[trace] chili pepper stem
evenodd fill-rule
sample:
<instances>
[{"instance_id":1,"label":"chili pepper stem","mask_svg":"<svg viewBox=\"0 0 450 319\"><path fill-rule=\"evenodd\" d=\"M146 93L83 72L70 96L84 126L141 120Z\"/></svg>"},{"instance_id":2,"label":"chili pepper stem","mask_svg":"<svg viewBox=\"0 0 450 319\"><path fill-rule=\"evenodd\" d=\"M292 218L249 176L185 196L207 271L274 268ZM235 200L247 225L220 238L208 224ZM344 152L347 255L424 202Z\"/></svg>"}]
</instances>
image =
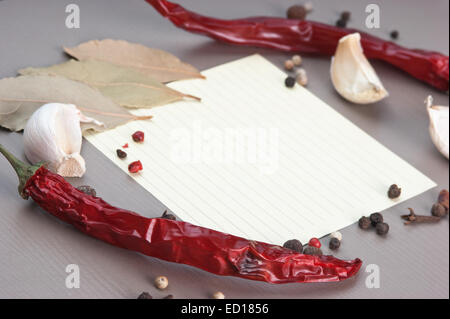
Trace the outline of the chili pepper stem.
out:
<instances>
[{"instance_id":1,"label":"chili pepper stem","mask_svg":"<svg viewBox=\"0 0 450 319\"><path fill-rule=\"evenodd\" d=\"M13 167L17 174L19 179L19 183L18 190L20 195L25 199L28 197L24 194L23 190L29 178L33 176L35 173L43 164L41 163L34 165L29 165L23 162L18 159L8 151L0 143L0 153L3 154Z\"/></svg>"}]
</instances>

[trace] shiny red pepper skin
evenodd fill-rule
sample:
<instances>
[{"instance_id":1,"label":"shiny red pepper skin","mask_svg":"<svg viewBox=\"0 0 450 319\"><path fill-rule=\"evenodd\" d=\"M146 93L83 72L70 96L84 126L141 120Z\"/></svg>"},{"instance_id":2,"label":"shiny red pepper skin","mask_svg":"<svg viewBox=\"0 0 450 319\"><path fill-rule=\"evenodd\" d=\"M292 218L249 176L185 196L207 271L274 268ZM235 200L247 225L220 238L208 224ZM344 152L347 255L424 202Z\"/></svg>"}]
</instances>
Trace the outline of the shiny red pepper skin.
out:
<instances>
[{"instance_id":1,"label":"shiny red pepper skin","mask_svg":"<svg viewBox=\"0 0 450 319\"><path fill-rule=\"evenodd\" d=\"M351 277L357 273L362 264L361 260L346 261L330 256L310 256L297 253L281 247L248 240L184 222L158 218L147 218L132 212L114 207L99 198L88 195L73 187L61 177L41 167L28 179L23 190L24 196L29 196L46 211L63 221L72 225L82 232L113 245L172 262L190 265L218 275L232 276L278 284L296 282L325 282L340 281Z\"/></svg>"},{"instance_id":2,"label":"shiny red pepper skin","mask_svg":"<svg viewBox=\"0 0 450 319\"><path fill-rule=\"evenodd\" d=\"M359 31L351 29L346 29L311 21L303 21L290 19L270 17L254 17L231 20L222 20L200 15L185 9L181 5L164 0L145 0L151 5L163 16L167 18L178 27L196 33L200 33L221 41L234 44L257 46L292 52L321 54L330 56L334 54L339 40L345 35ZM361 42L365 54L368 58L382 60L400 69L442 91L449 91L449 57L437 52L404 48L394 43L361 32Z\"/></svg>"}]
</instances>

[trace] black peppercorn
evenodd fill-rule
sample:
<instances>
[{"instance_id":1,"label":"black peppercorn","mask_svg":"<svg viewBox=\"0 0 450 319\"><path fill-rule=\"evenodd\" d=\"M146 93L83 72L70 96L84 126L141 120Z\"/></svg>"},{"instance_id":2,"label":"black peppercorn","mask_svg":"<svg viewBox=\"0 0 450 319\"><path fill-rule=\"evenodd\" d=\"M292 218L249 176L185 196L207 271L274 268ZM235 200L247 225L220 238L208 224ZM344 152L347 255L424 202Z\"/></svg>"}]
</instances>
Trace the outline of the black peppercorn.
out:
<instances>
[{"instance_id":1,"label":"black peppercorn","mask_svg":"<svg viewBox=\"0 0 450 319\"><path fill-rule=\"evenodd\" d=\"M341 18L342 19L340 19L336 22L336 26L342 28L346 28L347 24L347 21L346 21Z\"/></svg>"},{"instance_id":2,"label":"black peppercorn","mask_svg":"<svg viewBox=\"0 0 450 319\"><path fill-rule=\"evenodd\" d=\"M302 253L303 251L303 247L302 243L299 240L295 239L291 239L293 240L288 240L288 241L284 243L283 247L297 252Z\"/></svg>"},{"instance_id":3,"label":"black peppercorn","mask_svg":"<svg viewBox=\"0 0 450 319\"><path fill-rule=\"evenodd\" d=\"M371 223L371 222L370 218L364 216L360 218L358 223L360 228L363 229L368 229L370 227Z\"/></svg>"},{"instance_id":4,"label":"black peppercorn","mask_svg":"<svg viewBox=\"0 0 450 319\"><path fill-rule=\"evenodd\" d=\"M392 32L391 30L390 37L395 40L398 39L399 35L399 32L397 30L393 30Z\"/></svg>"},{"instance_id":5,"label":"black peppercorn","mask_svg":"<svg viewBox=\"0 0 450 319\"><path fill-rule=\"evenodd\" d=\"M116 150L117 156L121 159L123 159L127 157L127 153L126 152L119 149Z\"/></svg>"},{"instance_id":6,"label":"black peppercorn","mask_svg":"<svg viewBox=\"0 0 450 319\"><path fill-rule=\"evenodd\" d=\"M77 189L88 195L95 197L96 197L96 190L93 188L87 185L83 185L78 187L77 188Z\"/></svg>"},{"instance_id":7,"label":"black peppercorn","mask_svg":"<svg viewBox=\"0 0 450 319\"><path fill-rule=\"evenodd\" d=\"M296 79L294 77L290 76L289 76L285 79L285 83L286 87L290 88L294 87L295 83L296 83Z\"/></svg>"},{"instance_id":8,"label":"black peppercorn","mask_svg":"<svg viewBox=\"0 0 450 319\"><path fill-rule=\"evenodd\" d=\"M394 185L391 185L388 191L388 197L392 199L398 198L401 194L401 188L399 188L396 184L392 184Z\"/></svg>"},{"instance_id":9,"label":"black peppercorn","mask_svg":"<svg viewBox=\"0 0 450 319\"><path fill-rule=\"evenodd\" d=\"M378 235L385 235L387 234L389 230L389 226L388 224L383 222L378 222L376 226L376 231Z\"/></svg>"},{"instance_id":10,"label":"black peppercorn","mask_svg":"<svg viewBox=\"0 0 450 319\"><path fill-rule=\"evenodd\" d=\"M308 246L304 249L303 254L308 255L321 256L323 254L320 248L315 247L311 246Z\"/></svg>"},{"instance_id":11,"label":"black peppercorn","mask_svg":"<svg viewBox=\"0 0 450 319\"><path fill-rule=\"evenodd\" d=\"M349 21L351 16L351 12L349 11L345 11L341 13L341 15L340 19L346 22L348 22Z\"/></svg>"},{"instance_id":12,"label":"black peppercorn","mask_svg":"<svg viewBox=\"0 0 450 319\"><path fill-rule=\"evenodd\" d=\"M300 5L294 5L290 7L289 7L287 11L287 18L290 19L304 20L305 19L307 14L308 14L308 11L304 6Z\"/></svg>"},{"instance_id":13,"label":"black peppercorn","mask_svg":"<svg viewBox=\"0 0 450 319\"><path fill-rule=\"evenodd\" d=\"M433 205L432 208L431 212L433 216L442 217L443 217L447 214L447 210L446 209L442 204L437 203Z\"/></svg>"},{"instance_id":14,"label":"black peppercorn","mask_svg":"<svg viewBox=\"0 0 450 319\"><path fill-rule=\"evenodd\" d=\"M152 297L148 292L144 292L140 294L137 299L152 299Z\"/></svg>"},{"instance_id":15,"label":"black peppercorn","mask_svg":"<svg viewBox=\"0 0 450 319\"><path fill-rule=\"evenodd\" d=\"M372 224L372 226L376 227L375 226L379 223L382 223L384 219L383 218L382 214L378 213L374 213L370 215L370 220Z\"/></svg>"},{"instance_id":16,"label":"black peppercorn","mask_svg":"<svg viewBox=\"0 0 450 319\"><path fill-rule=\"evenodd\" d=\"M329 243L329 247L331 250L335 250L339 248L341 243L339 240L340 239L335 238L331 238Z\"/></svg>"},{"instance_id":17,"label":"black peppercorn","mask_svg":"<svg viewBox=\"0 0 450 319\"><path fill-rule=\"evenodd\" d=\"M161 217L162 218L170 220L176 220L176 217L172 214L168 213L167 210L165 210Z\"/></svg>"}]
</instances>

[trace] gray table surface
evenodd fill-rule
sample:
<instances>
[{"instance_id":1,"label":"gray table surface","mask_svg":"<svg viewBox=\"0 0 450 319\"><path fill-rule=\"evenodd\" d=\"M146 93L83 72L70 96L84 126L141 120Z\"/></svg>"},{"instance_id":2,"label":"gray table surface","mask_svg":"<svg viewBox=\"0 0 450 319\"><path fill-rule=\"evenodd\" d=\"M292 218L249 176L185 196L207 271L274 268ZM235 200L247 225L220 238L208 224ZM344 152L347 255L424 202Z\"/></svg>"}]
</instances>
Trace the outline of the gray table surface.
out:
<instances>
[{"instance_id":1,"label":"gray table surface","mask_svg":"<svg viewBox=\"0 0 450 319\"><path fill-rule=\"evenodd\" d=\"M134 298L142 291L148 291L156 297L171 294L178 298L209 298L212 293L220 289L229 298L449 298L449 246L448 219L436 225L403 226L399 217L409 206L428 213L440 189L449 187L449 162L435 150L428 134L428 120L423 101L428 94L433 94L437 103L448 105L448 95L441 93L382 63L374 62L374 66L391 94L389 98L378 104L365 107L348 104L335 93L329 79L329 58L304 57L304 66L309 73L309 89L360 127L438 183L439 187L383 212L392 229L386 239L364 232L352 225L342 230L344 242L337 256L344 258L360 257L365 263L358 276L342 283L273 285L213 275L191 267L168 263L114 247L84 235L50 216L30 201L24 202L16 192L17 178L5 160L0 159L0 298ZM95 0L51 1L2 0L0 4L0 77L16 76L17 69L28 66L44 66L67 60L60 46L73 46L88 40L110 38L123 39L170 51L201 70L258 52L279 66L289 55L271 50L230 46L176 29L142 0ZM415 0L389 1L360 1L356 0L316 1L310 19L333 24L341 10L352 10L351 27L364 29L365 5L375 2L381 7L381 28L370 33L386 38L392 28L400 31L399 44L449 53L449 2L444 0L426 1ZM164 206L86 141L82 153L88 164L88 174L80 180L72 180L74 185L92 184L101 196L116 206L128 208L150 217L160 216ZM259 15L283 16L287 7L296 1L282 0L178 0L182 4L201 13L224 18L232 18ZM0 130L0 142L23 159L22 135ZM65 7L71 2L79 5L81 12L81 29L67 29ZM79 264L81 272L81 288L68 290L65 285L67 264ZM380 269L380 288L367 288L365 266L376 263ZM171 286L164 292L157 291L152 285L153 277L166 274Z\"/></svg>"}]
</instances>

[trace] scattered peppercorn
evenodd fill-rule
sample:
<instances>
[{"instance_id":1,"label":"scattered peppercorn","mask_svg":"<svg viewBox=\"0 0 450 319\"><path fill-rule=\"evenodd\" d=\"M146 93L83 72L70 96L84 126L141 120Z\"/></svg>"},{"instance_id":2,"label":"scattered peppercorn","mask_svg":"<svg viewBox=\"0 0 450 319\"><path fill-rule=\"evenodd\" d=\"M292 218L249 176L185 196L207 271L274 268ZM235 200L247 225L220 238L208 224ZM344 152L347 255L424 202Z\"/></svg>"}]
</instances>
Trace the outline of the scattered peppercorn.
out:
<instances>
[{"instance_id":1,"label":"scattered peppercorn","mask_svg":"<svg viewBox=\"0 0 450 319\"><path fill-rule=\"evenodd\" d=\"M123 159L127 157L127 153L126 152L121 150L122 149L118 149L116 150L117 156L121 159Z\"/></svg>"},{"instance_id":2,"label":"scattered peppercorn","mask_svg":"<svg viewBox=\"0 0 450 319\"><path fill-rule=\"evenodd\" d=\"M140 131L136 131L136 132L132 134L132 138L135 142L142 143L144 140L144 132Z\"/></svg>"},{"instance_id":3,"label":"scattered peppercorn","mask_svg":"<svg viewBox=\"0 0 450 319\"><path fill-rule=\"evenodd\" d=\"M216 291L213 295L213 299L225 299L225 295L221 292L219 290L217 293Z\"/></svg>"},{"instance_id":4,"label":"scattered peppercorn","mask_svg":"<svg viewBox=\"0 0 450 319\"><path fill-rule=\"evenodd\" d=\"M389 230L389 226L388 224L383 222L380 222L376 224L376 233L379 235L385 235L387 234Z\"/></svg>"},{"instance_id":5,"label":"scattered peppercorn","mask_svg":"<svg viewBox=\"0 0 450 319\"><path fill-rule=\"evenodd\" d=\"M167 210L165 210L161 217L162 218L170 220L176 220L176 217L172 214L168 213Z\"/></svg>"},{"instance_id":6,"label":"scattered peppercorn","mask_svg":"<svg viewBox=\"0 0 450 319\"><path fill-rule=\"evenodd\" d=\"M309 246L308 246L304 249L303 254L308 255L320 256L323 255L323 254L320 248Z\"/></svg>"},{"instance_id":7,"label":"scattered peppercorn","mask_svg":"<svg viewBox=\"0 0 450 319\"><path fill-rule=\"evenodd\" d=\"M300 68L296 70L295 74L297 83L302 86L306 86L308 82L308 79L307 74L305 69L301 68Z\"/></svg>"},{"instance_id":8,"label":"scattered peppercorn","mask_svg":"<svg viewBox=\"0 0 450 319\"><path fill-rule=\"evenodd\" d=\"M287 11L287 18L290 19L304 20L306 17L308 13L307 7L306 9L305 6L301 5L294 5L290 7L289 7Z\"/></svg>"},{"instance_id":9,"label":"scattered peppercorn","mask_svg":"<svg viewBox=\"0 0 450 319\"><path fill-rule=\"evenodd\" d=\"M442 217L444 217L447 213L446 208L442 205L438 203L437 203L433 205L432 208L431 212L433 216Z\"/></svg>"},{"instance_id":10,"label":"scattered peppercorn","mask_svg":"<svg viewBox=\"0 0 450 319\"><path fill-rule=\"evenodd\" d=\"M284 243L283 247L297 252L300 253L304 252L303 251L303 247L302 243L299 240L295 239L291 239L293 240L288 240L288 241Z\"/></svg>"},{"instance_id":11,"label":"scattered peppercorn","mask_svg":"<svg viewBox=\"0 0 450 319\"><path fill-rule=\"evenodd\" d=\"M294 66L294 62L291 60L286 60L284 64L284 68L289 71L293 70Z\"/></svg>"},{"instance_id":12,"label":"scattered peppercorn","mask_svg":"<svg viewBox=\"0 0 450 319\"><path fill-rule=\"evenodd\" d=\"M310 2L306 2L304 5L304 6L308 13L310 13L313 9L313 3L309 1Z\"/></svg>"},{"instance_id":13,"label":"scattered peppercorn","mask_svg":"<svg viewBox=\"0 0 450 319\"><path fill-rule=\"evenodd\" d=\"M329 243L329 247L331 250L335 250L339 248L341 243L339 239L335 238L331 238Z\"/></svg>"},{"instance_id":14,"label":"scattered peppercorn","mask_svg":"<svg viewBox=\"0 0 450 319\"><path fill-rule=\"evenodd\" d=\"M340 19L346 22L348 22L350 20L351 16L351 12L349 11L345 11L341 13Z\"/></svg>"},{"instance_id":15,"label":"scattered peppercorn","mask_svg":"<svg viewBox=\"0 0 450 319\"><path fill-rule=\"evenodd\" d=\"M370 220L372 224L372 226L376 227L375 226L379 223L382 223L384 219L383 220L383 215L379 213L374 213L370 215Z\"/></svg>"},{"instance_id":16,"label":"scattered peppercorn","mask_svg":"<svg viewBox=\"0 0 450 319\"><path fill-rule=\"evenodd\" d=\"M292 57L292 61L295 66L300 66L302 63L302 57L299 55L295 55Z\"/></svg>"},{"instance_id":17,"label":"scattered peppercorn","mask_svg":"<svg viewBox=\"0 0 450 319\"><path fill-rule=\"evenodd\" d=\"M319 239L317 238L311 238L308 244L310 246L318 248L321 248L321 243Z\"/></svg>"},{"instance_id":18,"label":"scattered peppercorn","mask_svg":"<svg viewBox=\"0 0 450 319\"><path fill-rule=\"evenodd\" d=\"M155 279L155 283L154 281L156 288L157 288L162 290L167 288L169 283L167 277L163 276L159 276Z\"/></svg>"},{"instance_id":19,"label":"scattered peppercorn","mask_svg":"<svg viewBox=\"0 0 450 319\"><path fill-rule=\"evenodd\" d=\"M358 223L360 228L363 229L367 229L371 226L371 222L370 218L364 216L360 218Z\"/></svg>"},{"instance_id":20,"label":"scattered peppercorn","mask_svg":"<svg viewBox=\"0 0 450 319\"><path fill-rule=\"evenodd\" d=\"M289 76L285 79L285 83L286 87L291 88L293 88L296 82L296 79L294 77L290 76Z\"/></svg>"},{"instance_id":21,"label":"scattered peppercorn","mask_svg":"<svg viewBox=\"0 0 450 319\"><path fill-rule=\"evenodd\" d=\"M394 184L392 185L391 185L388 191L388 197L392 199L398 198L401 194L402 189L397 186L399 185Z\"/></svg>"},{"instance_id":22,"label":"scattered peppercorn","mask_svg":"<svg viewBox=\"0 0 450 319\"><path fill-rule=\"evenodd\" d=\"M332 238L336 238L340 241L342 241L343 236L342 235L339 231L335 232L334 232L330 234L331 239Z\"/></svg>"},{"instance_id":23,"label":"scattered peppercorn","mask_svg":"<svg viewBox=\"0 0 450 319\"><path fill-rule=\"evenodd\" d=\"M137 299L152 299L152 296L147 292L142 292L138 297Z\"/></svg>"},{"instance_id":24,"label":"scattered peppercorn","mask_svg":"<svg viewBox=\"0 0 450 319\"><path fill-rule=\"evenodd\" d=\"M399 35L399 32L397 30L393 30L392 32L391 30L390 37L395 40L398 39Z\"/></svg>"},{"instance_id":25,"label":"scattered peppercorn","mask_svg":"<svg viewBox=\"0 0 450 319\"><path fill-rule=\"evenodd\" d=\"M128 143L127 143L123 145L122 148L128 148L129 147Z\"/></svg>"},{"instance_id":26,"label":"scattered peppercorn","mask_svg":"<svg viewBox=\"0 0 450 319\"><path fill-rule=\"evenodd\" d=\"M438 203L442 205L446 210L446 214L450 213L449 212L449 191L444 189L445 190L441 190L438 197Z\"/></svg>"},{"instance_id":27,"label":"scattered peppercorn","mask_svg":"<svg viewBox=\"0 0 450 319\"><path fill-rule=\"evenodd\" d=\"M138 160L139 161L135 161L129 164L128 169L130 173L137 173L143 169L142 163Z\"/></svg>"},{"instance_id":28,"label":"scattered peppercorn","mask_svg":"<svg viewBox=\"0 0 450 319\"><path fill-rule=\"evenodd\" d=\"M170 294L166 296L161 299L174 299L174 296Z\"/></svg>"},{"instance_id":29,"label":"scattered peppercorn","mask_svg":"<svg viewBox=\"0 0 450 319\"><path fill-rule=\"evenodd\" d=\"M87 185L83 185L78 187L77 188L77 189L88 195L95 197L96 197L97 194L95 189Z\"/></svg>"},{"instance_id":30,"label":"scattered peppercorn","mask_svg":"<svg viewBox=\"0 0 450 319\"><path fill-rule=\"evenodd\" d=\"M340 19L336 22L336 26L342 28L346 28L347 24L347 21L343 20L344 19Z\"/></svg>"}]
</instances>

